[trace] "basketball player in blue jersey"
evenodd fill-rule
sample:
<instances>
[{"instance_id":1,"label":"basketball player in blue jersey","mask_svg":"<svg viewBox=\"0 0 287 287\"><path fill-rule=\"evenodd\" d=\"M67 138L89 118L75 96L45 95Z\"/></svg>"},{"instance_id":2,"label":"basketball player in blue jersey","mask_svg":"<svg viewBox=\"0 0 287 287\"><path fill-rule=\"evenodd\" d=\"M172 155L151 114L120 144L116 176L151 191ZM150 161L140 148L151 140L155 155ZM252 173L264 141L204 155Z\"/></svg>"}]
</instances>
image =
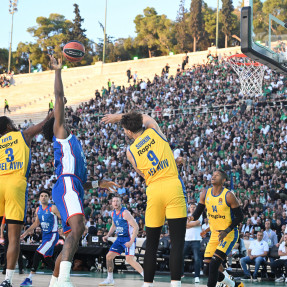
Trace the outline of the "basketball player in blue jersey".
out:
<instances>
[{"instance_id":1,"label":"basketball player in blue jersey","mask_svg":"<svg viewBox=\"0 0 287 287\"><path fill-rule=\"evenodd\" d=\"M52 190L52 197L60 213L62 222L63 230L66 235L65 243L61 252L56 261L53 277L59 277L54 287L70 287L74 285L70 281L70 273L73 257L78 247L79 241L85 229L85 224L83 207L83 203L84 188L95 188L99 186L105 188L113 190L118 185L113 182L103 180L99 181L87 182L87 165L85 156L81 144L71 132L65 123L65 112L64 108L65 102L63 86L61 75L62 64L60 59L58 61L52 56L50 56L50 65L51 69L55 70L55 78L54 89L55 97L54 118L50 119L44 126L42 131L46 140L53 142L54 154L54 160L56 171L58 177L57 181Z\"/></svg>"},{"instance_id":2,"label":"basketball player in blue jersey","mask_svg":"<svg viewBox=\"0 0 287 287\"><path fill-rule=\"evenodd\" d=\"M55 261L51 258L54 252L54 248L59 240L58 227L58 221L57 216L60 218L59 212L55 205L49 204L50 195L48 191L44 190L40 192L39 198L41 206L36 209L35 222L22 234L21 239L23 239L28 235L33 233L34 229L40 225L42 232L42 243L37 249L34 255L33 261L33 265L31 269L30 275L24 280L20 286L32 286L32 276L36 273L40 261L44 260L50 269L53 271L55 266ZM54 282L51 282L50 287L53 286Z\"/></svg>"},{"instance_id":3,"label":"basketball player in blue jersey","mask_svg":"<svg viewBox=\"0 0 287 287\"><path fill-rule=\"evenodd\" d=\"M99 284L99 286L114 286L113 274L114 264L113 262L114 258L124 252L126 256L126 262L129 264L138 272L143 276L143 269L139 263L135 259L136 238L138 233L139 228L137 223L133 217L127 209L121 205L121 197L113 197L112 201L112 205L114 209L112 213L112 225L107 235L102 239L107 242L109 236L111 236L115 231L118 237L111 247L106 257L106 261L108 273L108 276L106 280Z\"/></svg>"},{"instance_id":4,"label":"basketball player in blue jersey","mask_svg":"<svg viewBox=\"0 0 287 287\"><path fill-rule=\"evenodd\" d=\"M27 181L29 174L31 163L31 153L30 148L33 137L40 133L44 124L53 116L53 112L47 116L45 120L38 124L23 131L19 131L13 123L11 119L5 116L0 117L0 224L4 215L5 214L9 232L8 233L9 243L7 253L7 266L5 279L0 285L2 287L8 287L12 286L13 277L15 270L16 263L18 259L20 250L20 238L21 232L25 218L25 213L28 196Z\"/></svg>"},{"instance_id":5,"label":"basketball player in blue jersey","mask_svg":"<svg viewBox=\"0 0 287 287\"><path fill-rule=\"evenodd\" d=\"M223 268L222 263L233 248L239 237L238 225L243 219L243 214L236 197L231 191L224 187L224 184L227 179L227 176L225 172L221 170L217 170L213 174L211 181L212 187L201 193L199 203L190 220L196 222L206 207L211 233L211 237L205 250L204 259L204 273L208 278L207 287L216 287L217 282L222 283L230 287L242 287L245 285L241 282L235 282L228 277L227 273L223 272Z\"/></svg>"}]
</instances>

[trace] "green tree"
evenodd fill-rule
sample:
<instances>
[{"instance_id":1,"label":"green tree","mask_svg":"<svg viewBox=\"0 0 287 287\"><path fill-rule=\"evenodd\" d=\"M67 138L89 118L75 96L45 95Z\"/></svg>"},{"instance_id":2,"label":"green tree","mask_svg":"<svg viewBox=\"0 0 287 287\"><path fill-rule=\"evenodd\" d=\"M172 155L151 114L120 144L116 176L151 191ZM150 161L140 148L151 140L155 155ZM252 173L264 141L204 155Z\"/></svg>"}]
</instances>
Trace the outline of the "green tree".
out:
<instances>
[{"instance_id":1,"label":"green tree","mask_svg":"<svg viewBox=\"0 0 287 287\"><path fill-rule=\"evenodd\" d=\"M205 32L207 35L206 39L207 38L209 42L209 46L211 46L215 44L216 38L216 9L211 9L213 8L208 7L207 3L204 3L203 6L202 11L203 15L204 27Z\"/></svg>"},{"instance_id":2,"label":"green tree","mask_svg":"<svg viewBox=\"0 0 287 287\"><path fill-rule=\"evenodd\" d=\"M54 14L50 14L48 18L44 17L38 17L36 20L38 26L31 27L26 30L31 33L36 40L36 42L42 53L33 55L34 62L37 61L37 64L41 64L43 70L48 68L49 59L47 56L48 53L52 53L53 50L58 58L62 56L62 48L64 43L68 42L69 38L69 32L72 26L71 21L65 19L64 15Z\"/></svg>"},{"instance_id":3,"label":"green tree","mask_svg":"<svg viewBox=\"0 0 287 287\"><path fill-rule=\"evenodd\" d=\"M144 15L137 15L134 21L136 27L136 31L137 35L135 39L137 46L147 46L149 58L153 55L158 56L163 54L167 54L170 49L172 48L172 44L171 40L172 36L172 22L164 15L158 15L154 8L147 7L144 11Z\"/></svg>"},{"instance_id":4,"label":"green tree","mask_svg":"<svg viewBox=\"0 0 287 287\"><path fill-rule=\"evenodd\" d=\"M190 31L193 38L193 50L195 53L197 43L201 38L203 34L203 23L202 4L202 0L193 0L191 1L190 12Z\"/></svg>"},{"instance_id":5,"label":"green tree","mask_svg":"<svg viewBox=\"0 0 287 287\"><path fill-rule=\"evenodd\" d=\"M3 73L3 70L7 70L8 66L8 61L9 53L8 49L2 48L0 48L0 71L1 69Z\"/></svg>"},{"instance_id":6,"label":"green tree","mask_svg":"<svg viewBox=\"0 0 287 287\"><path fill-rule=\"evenodd\" d=\"M75 18L73 19L71 27L68 35L69 41L75 40L81 42L85 47L85 55L82 61L81 62L77 62L69 63L69 66L77 66L90 64L92 63L94 54L93 49L93 44L87 37L85 33L86 31L87 30L82 27L82 24L84 21L80 14L79 4L74 4L74 10Z\"/></svg>"},{"instance_id":7,"label":"green tree","mask_svg":"<svg viewBox=\"0 0 287 287\"><path fill-rule=\"evenodd\" d=\"M225 35L225 48L229 47L228 46L228 38L230 38L232 34L232 27L234 23L234 18L232 13L234 10L233 1L231 0L222 0L222 11L221 9L222 15L222 20L221 20L223 25L222 28L222 30Z\"/></svg>"}]
</instances>

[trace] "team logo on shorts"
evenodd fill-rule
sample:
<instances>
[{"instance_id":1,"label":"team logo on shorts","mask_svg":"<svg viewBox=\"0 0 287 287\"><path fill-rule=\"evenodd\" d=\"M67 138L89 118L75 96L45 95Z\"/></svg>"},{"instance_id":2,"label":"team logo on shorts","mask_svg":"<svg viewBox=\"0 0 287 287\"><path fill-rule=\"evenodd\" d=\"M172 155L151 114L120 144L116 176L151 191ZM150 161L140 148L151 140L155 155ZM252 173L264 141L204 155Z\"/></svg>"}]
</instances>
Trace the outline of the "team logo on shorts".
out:
<instances>
[{"instance_id":1,"label":"team logo on shorts","mask_svg":"<svg viewBox=\"0 0 287 287\"><path fill-rule=\"evenodd\" d=\"M222 205L223 203L222 202L222 198L219 198L219 200L218 205Z\"/></svg>"}]
</instances>

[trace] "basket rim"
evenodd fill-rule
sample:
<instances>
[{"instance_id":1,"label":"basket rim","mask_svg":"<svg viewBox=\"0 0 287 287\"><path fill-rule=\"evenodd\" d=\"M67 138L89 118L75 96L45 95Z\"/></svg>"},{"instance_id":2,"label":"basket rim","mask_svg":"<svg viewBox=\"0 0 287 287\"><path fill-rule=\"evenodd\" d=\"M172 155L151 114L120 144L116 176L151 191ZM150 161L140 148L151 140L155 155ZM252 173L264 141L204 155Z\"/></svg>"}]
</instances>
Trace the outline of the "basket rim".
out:
<instances>
[{"instance_id":1,"label":"basket rim","mask_svg":"<svg viewBox=\"0 0 287 287\"><path fill-rule=\"evenodd\" d=\"M244 63L240 62L236 62L236 61L231 64L233 64L239 66L251 66L260 67L264 66L264 65L258 62L254 61L251 59L249 60L252 62ZM227 60L231 60L244 58L248 58L245 54L241 53L243 54L238 54L232 55L227 58Z\"/></svg>"}]
</instances>

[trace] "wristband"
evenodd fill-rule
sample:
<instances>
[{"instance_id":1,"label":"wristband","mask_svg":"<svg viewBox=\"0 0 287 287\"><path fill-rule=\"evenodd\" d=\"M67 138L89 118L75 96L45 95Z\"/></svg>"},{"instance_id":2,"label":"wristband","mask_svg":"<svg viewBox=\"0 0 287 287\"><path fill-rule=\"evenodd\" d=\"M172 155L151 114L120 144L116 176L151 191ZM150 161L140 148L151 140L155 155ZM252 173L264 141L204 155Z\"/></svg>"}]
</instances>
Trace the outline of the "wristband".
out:
<instances>
[{"instance_id":1,"label":"wristband","mask_svg":"<svg viewBox=\"0 0 287 287\"><path fill-rule=\"evenodd\" d=\"M99 181L98 180L96 181L92 181L92 186L93 188L97 188L99 185Z\"/></svg>"},{"instance_id":2,"label":"wristband","mask_svg":"<svg viewBox=\"0 0 287 287\"><path fill-rule=\"evenodd\" d=\"M232 230L229 226L228 228L224 230L227 234L231 232Z\"/></svg>"}]
</instances>

